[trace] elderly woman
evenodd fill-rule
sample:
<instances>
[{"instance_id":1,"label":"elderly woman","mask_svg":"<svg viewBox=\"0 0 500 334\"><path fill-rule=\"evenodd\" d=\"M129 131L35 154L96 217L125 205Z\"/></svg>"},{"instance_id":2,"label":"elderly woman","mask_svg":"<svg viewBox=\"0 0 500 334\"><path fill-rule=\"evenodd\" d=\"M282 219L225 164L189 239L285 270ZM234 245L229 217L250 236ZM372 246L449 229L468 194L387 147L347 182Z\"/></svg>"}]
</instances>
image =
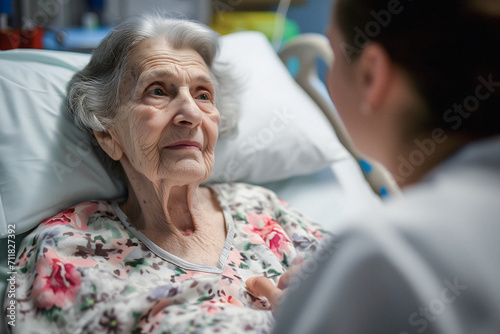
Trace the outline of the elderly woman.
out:
<instances>
[{"instance_id":1,"label":"elderly woman","mask_svg":"<svg viewBox=\"0 0 500 334\"><path fill-rule=\"evenodd\" d=\"M75 76L69 86L69 105L77 123L93 134L112 163L118 163L128 184L128 197L122 202L90 201L71 208L45 221L25 240L20 253L17 297L18 317L14 332L108 333L269 332L273 322L268 302L249 293L244 281L251 276L280 277L293 263L303 260L309 251L314 250L323 233L318 228L266 189L243 184L223 184L199 186L210 177L214 161L214 150L221 121L223 129L230 129L234 123L228 113L220 115L217 105L217 88L222 76L213 66L218 44L217 35L206 27L189 21L168 19L155 15L145 15L122 22L96 49L88 66Z\"/></svg>"},{"instance_id":2,"label":"elderly woman","mask_svg":"<svg viewBox=\"0 0 500 334\"><path fill-rule=\"evenodd\" d=\"M498 42L500 38L500 0L429 0L407 1L367 0L336 0L328 35L336 59L327 79L330 94L358 148L387 167L404 188L404 196L390 201L385 206L353 217L348 228L336 237L337 250L317 266L317 272L309 274L299 290L291 291L279 313L276 333L454 333L500 333L500 242L500 67ZM280 296L280 291L259 276L250 286L272 299Z\"/></svg>"}]
</instances>

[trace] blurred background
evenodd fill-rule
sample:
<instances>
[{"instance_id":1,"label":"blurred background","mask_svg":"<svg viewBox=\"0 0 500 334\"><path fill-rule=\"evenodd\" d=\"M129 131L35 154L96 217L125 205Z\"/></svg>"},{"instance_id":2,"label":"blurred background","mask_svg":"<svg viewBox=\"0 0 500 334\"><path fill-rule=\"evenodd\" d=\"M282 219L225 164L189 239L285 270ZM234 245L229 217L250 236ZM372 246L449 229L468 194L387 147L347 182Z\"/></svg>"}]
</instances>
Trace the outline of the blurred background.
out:
<instances>
[{"instance_id":1,"label":"blurred background","mask_svg":"<svg viewBox=\"0 0 500 334\"><path fill-rule=\"evenodd\" d=\"M111 27L131 15L135 15L147 10L158 9L179 16L204 22L223 35L240 30L255 30L263 32L278 48L286 41L301 33L314 32L323 33L328 21L331 0L157 0L0 0L0 31L2 35L0 46L2 50L20 47L40 48L86 52L91 51L107 33Z\"/></svg>"},{"instance_id":2,"label":"blurred background","mask_svg":"<svg viewBox=\"0 0 500 334\"><path fill-rule=\"evenodd\" d=\"M160 10L175 16L201 21L223 35L238 31L253 30L264 33L277 51L290 40L302 33L323 33L328 23L332 0L0 0L0 50L19 48L32 48L84 52L91 52L107 34L113 26L129 16L150 10ZM319 63L319 73L324 73L326 65Z\"/></svg>"}]
</instances>

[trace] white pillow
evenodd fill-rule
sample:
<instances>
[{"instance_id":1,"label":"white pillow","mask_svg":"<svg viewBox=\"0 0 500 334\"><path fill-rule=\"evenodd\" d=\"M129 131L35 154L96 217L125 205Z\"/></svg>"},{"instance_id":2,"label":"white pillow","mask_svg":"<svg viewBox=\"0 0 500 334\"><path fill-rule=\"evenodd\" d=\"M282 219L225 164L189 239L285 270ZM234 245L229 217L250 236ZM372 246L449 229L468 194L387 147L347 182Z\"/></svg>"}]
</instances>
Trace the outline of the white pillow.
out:
<instances>
[{"instance_id":1,"label":"white pillow","mask_svg":"<svg viewBox=\"0 0 500 334\"><path fill-rule=\"evenodd\" d=\"M277 55L265 36L257 32L238 32L222 37L222 43L220 60L231 63L235 72L242 80L244 86L241 95L241 112L237 135L220 140L216 147L215 155L216 159L211 181L223 182L236 180L253 183L264 183L315 172L338 160L345 158L347 154L321 110L295 81Z\"/></svg>"},{"instance_id":2,"label":"white pillow","mask_svg":"<svg viewBox=\"0 0 500 334\"><path fill-rule=\"evenodd\" d=\"M95 198L112 199L125 193L123 185L115 181L92 153L90 137L77 128L67 114L65 101L66 85L75 72L85 66L89 59L89 55L52 51L15 50L0 52L0 111L1 115L0 130L0 236L5 237L7 233L7 225L14 224L17 235L34 227L43 220L79 202Z\"/></svg>"},{"instance_id":3,"label":"white pillow","mask_svg":"<svg viewBox=\"0 0 500 334\"><path fill-rule=\"evenodd\" d=\"M126 189L101 164L91 149L91 138L74 126L66 111L65 99L66 85L74 73L84 67L89 59L90 55L56 51L36 50L13 50L0 53L0 237L6 237L8 224L15 224L17 235L34 227L41 221L77 203L92 199L111 199L123 196ZM235 73L240 73L246 85L240 94L242 107L238 134L227 138L221 138L216 149L216 161L211 181L240 181L256 183L275 181L294 176L314 172L336 160L345 157L345 152L319 109L295 83L262 34L246 32L229 35L222 38L221 58L235 64Z\"/></svg>"}]
</instances>

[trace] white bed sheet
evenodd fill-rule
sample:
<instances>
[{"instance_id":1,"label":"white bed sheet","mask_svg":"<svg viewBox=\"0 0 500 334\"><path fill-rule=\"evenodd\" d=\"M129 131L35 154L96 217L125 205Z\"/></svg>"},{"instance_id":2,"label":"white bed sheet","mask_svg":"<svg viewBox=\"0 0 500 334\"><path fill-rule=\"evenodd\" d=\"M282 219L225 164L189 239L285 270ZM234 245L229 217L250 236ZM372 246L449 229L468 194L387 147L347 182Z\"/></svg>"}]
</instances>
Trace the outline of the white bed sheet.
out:
<instances>
[{"instance_id":1,"label":"white bed sheet","mask_svg":"<svg viewBox=\"0 0 500 334\"><path fill-rule=\"evenodd\" d=\"M328 167L318 172L281 181L264 184L264 186L273 190L285 201L312 220L321 224L329 231L334 232L344 224L348 216L373 205L377 205L382 200L371 189L365 180L357 163L353 157L349 156L342 160L334 163Z\"/></svg>"}]
</instances>

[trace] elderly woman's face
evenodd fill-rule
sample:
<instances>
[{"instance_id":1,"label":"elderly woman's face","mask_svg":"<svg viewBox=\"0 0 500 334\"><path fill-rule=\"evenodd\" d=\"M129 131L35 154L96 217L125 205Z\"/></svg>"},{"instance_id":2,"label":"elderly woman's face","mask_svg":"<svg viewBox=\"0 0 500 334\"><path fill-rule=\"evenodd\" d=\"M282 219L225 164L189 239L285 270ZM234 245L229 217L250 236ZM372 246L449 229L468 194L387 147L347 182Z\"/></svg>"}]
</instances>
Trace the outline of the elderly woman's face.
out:
<instances>
[{"instance_id":1,"label":"elderly woman's face","mask_svg":"<svg viewBox=\"0 0 500 334\"><path fill-rule=\"evenodd\" d=\"M118 122L112 127L124 157L135 170L144 175L151 181L167 179L182 183L206 181L211 173L214 161L214 149L218 134L220 115L215 106L215 93L209 70L201 56L192 49L174 49L164 40L149 40L141 43L131 54L127 68L130 73L122 86L121 103L118 114Z\"/></svg>"}]
</instances>

